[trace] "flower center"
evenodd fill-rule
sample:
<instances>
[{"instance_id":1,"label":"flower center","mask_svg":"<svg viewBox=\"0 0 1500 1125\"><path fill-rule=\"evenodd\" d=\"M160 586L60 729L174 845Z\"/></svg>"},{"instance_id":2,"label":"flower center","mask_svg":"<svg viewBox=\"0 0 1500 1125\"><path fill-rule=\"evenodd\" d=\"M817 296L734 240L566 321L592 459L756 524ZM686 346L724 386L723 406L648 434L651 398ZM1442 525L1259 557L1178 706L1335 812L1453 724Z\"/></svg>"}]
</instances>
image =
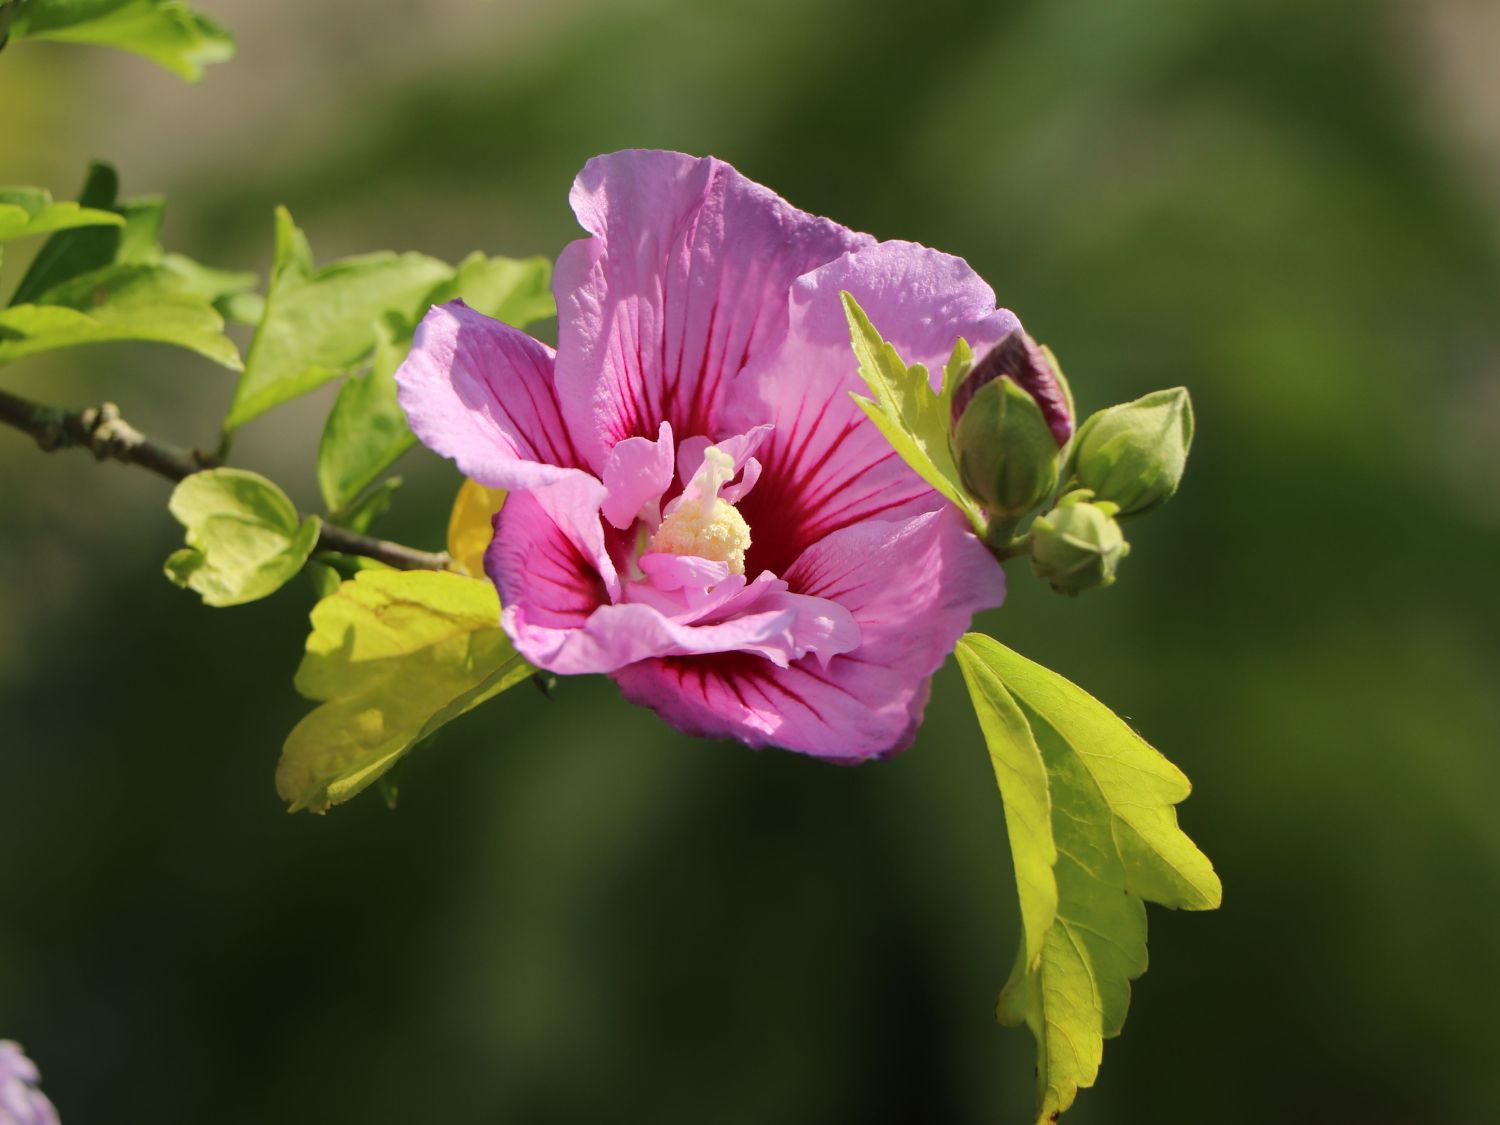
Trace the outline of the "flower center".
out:
<instances>
[{"instance_id":1,"label":"flower center","mask_svg":"<svg viewBox=\"0 0 1500 1125\"><path fill-rule=\"evenodd\" d=\"M728 564L731 574L744 574L745 553L751 545L750 529L743 517L732 504L718 497L718 492L735 474L734 460L720 449L711 447L705 452L703 465L679 498L671 504L650 542L648 551L696 557Z\"/></svg>"}]
</instances>

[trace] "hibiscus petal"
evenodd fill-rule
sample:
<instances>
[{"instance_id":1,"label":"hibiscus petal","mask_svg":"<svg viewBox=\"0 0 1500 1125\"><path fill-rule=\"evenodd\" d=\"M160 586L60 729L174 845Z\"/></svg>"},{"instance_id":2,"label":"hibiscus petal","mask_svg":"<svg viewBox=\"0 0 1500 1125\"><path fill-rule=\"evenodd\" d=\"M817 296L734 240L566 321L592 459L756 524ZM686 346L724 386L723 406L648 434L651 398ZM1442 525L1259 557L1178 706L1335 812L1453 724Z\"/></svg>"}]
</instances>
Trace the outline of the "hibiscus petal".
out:
<instances>
[{"instance_id":1,"label":"hibiscus petal","mask_svg":"<svg viewBox=\"0 0 1500 1125\"><path fill-rule=\"evenodd\" d=\"M668 152L628 151L593 158L577 177L570 198L580 224L594 236L566 247L558 261L553 284L560 315L556 373L564 414L587 463L599 471L614 444L630 436L650 436L665 419L680 439L723 432L717 416L729 383L755 356L778 341L787 323L787 290L796 277L872 240L797 209L719 160Z\"/></svg>"},{"instance_id":2,"label":"hibiscus petal","mask_svg":"<svg viewBox=\"0 0 1500 1125\"><path fill-rule=\"evenodd\" d=\"M544 488L510 495L495 519L495 533L485 558L485 570L496 586L503 606L502 621L507 622L517 607L525 606L528 620L552 628L579 628L596 608L619 597L619 579L605 546L598 513L605 494L602 484L575 470L572 477Z\"/></svg>"},{"instance_id":3,"label":"hibiscus petal","mask_svg":"<svg viewBox=\"0 0 1500 1125\"><path fill-rule=\"evenodd\" d=\"M726 426L744 428L769 420L775 428L756 454L763 467L759 484L739 505L753 536L746 569L783 573L803 550L831 532L871 518L896 518L934 509L946 502L906 465L848 395L850 391L865 392L851 347L840 291L851 292L879 330L909 364L926 363L936 386L958 336L981 352L1019 325L1012 313L996 310L993 291L961 259L910 243L886 242L840 258L799 279L792 289L789 329L783 343L756 363L735 386L724 412Z\"/></svg>"},{"instance_id":4,"label":"hibiscus petal","mask_svg":"<svg viewBox=\"0 0 1500 1125\"><path fill-rule=\"evenodd\" d=\"M782 669L768 661L738 654L648 661L622 669L614 676L627 700L654 708L667 722L693 735L736 738L753 746L777 746L833 760L854 761L889 755L907 747L914 736L928 697L930 679L979 610L1000 604L1004 594L1004 573L955 510L943 510L900 521L868 521L836 531L801 555L786 577L794 590L839 603L851 612L861 634L857 649L831 659L825 668L809 657Z\"/></svg>"},{"instance_id":5,"label":"hibiscus petal","mask_svg":"<svg viewBox=\"0 0 1500 1125\"><path fill-rule=\"evenodd\" d=\"M642 437L628 438L615 446L606 461L603 473L603 482L608 493L602 508L604 515L616 529L628 529L650 504L651 510L643 515L653 530L660 518L659 500L673 482L674 470L673 436L669 422L662 422L656 442Z\"/></svg>"},{"instance_id":6,"label":"hibiscus petal","mask_svg":"<svg viewBox=\"0 0 1500 1125\"><path fill-rule=\"evenodd\" d=\"M526 334L454 301L431 309L418 327L411 352L396 374L398 397L414 433L427 446L455 460L465 475L485 485L510 490L534 488L559 480L582 464L563 421L553 382L553 352Z\"/></svg>"}]
</instances>

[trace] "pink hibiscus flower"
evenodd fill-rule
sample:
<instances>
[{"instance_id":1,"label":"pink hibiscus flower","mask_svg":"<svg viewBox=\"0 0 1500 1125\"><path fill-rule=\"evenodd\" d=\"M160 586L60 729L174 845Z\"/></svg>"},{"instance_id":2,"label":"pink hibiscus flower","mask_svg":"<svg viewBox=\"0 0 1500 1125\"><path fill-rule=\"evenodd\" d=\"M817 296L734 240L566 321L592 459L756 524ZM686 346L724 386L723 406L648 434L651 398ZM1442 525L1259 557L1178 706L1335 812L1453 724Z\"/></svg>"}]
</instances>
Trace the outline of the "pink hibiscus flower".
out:
<instances>
[{"instance_id":1,"label":"pink hibiscus flower","mask_svg":"<svg viewBox=\"0 0 1500 1125\"><path fill-rule=\"evenodd\" d=\"M589 237L567 246L555 269L560 341L556 350L456 302L430 310L397 377L401 403L417 436L481 484L509 490L485 564L504 605L502 623L518 651L535 665L561 674L610 674L625 694L681 730L851 762L892 753L909 745L921 720L932 676L978 611L1003 600L1004 573L961 516L903 462L848 395L861 389L839 294L849 290L904 358L938 373L960 335L981 355L1019 325L963 260L907 242L881 242L798 210L717 159L632 150L591 159L575 182L570 201Z\"/></svg>"}]
</instances>

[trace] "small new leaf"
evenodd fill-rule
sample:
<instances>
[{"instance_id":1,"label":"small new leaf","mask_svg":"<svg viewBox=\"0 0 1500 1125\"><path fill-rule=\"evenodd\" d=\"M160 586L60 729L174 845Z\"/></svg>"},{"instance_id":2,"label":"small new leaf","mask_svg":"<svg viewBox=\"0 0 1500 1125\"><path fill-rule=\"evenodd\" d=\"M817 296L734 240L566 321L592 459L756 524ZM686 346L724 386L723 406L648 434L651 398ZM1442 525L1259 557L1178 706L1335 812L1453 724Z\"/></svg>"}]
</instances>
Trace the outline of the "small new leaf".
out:
<instances>
[{"instance_id":1,"label":"small new leaf","mask_svg":"<svg viewBox=\"0 0 1500 1125\"><path fill-rule=\"evenodd\" d=\"M275 265L265 303L224 429L228 432L272 408L356 368L369 359L376 343L376 325L391 316L410 324L426 307L424 297L453 274L449 265L423 255L383 252L345 259L315 271L307 240L284 207L278 209Z\"/></svg>"},{"instance_id":2,"label":"small new leaf","mask_svg":"<svg viewBox=\"0 0 1500 1125\"><path fill-rule=\"evenodd\" d=\"M361 572L314 608L306 653L295 679L299 693L322 704L299 722L287 739L276 775L277 790L293 811L321 812L350 798L381 776L406 752L448 722L530 676L534 670L515 653L499 624L500 607L492 583L444 572L373 570Z\"/></svg>"},{"instance_id":3,"label":"small new leaf","mask_svg":"<svg viewBox=\"0 0 1500 1125\"><path fill-rule=\"evenodd\" d=\"M886 437L898 454L929 484L960 508L982 536L985 530L984 514L963 487L948 440L952 398L969 353L968 345L960 339L945 371L944 384L939 392L933 392L928 372L924 365L907 366L893 347L885 342L851 294L843 292L842 297L851 332L851 340L861 376L873 396L872 400L854 393L852 397Z\"/></svg>"},{"instance_id":4,"label":"small new leaf","mask_svg":"<svg viewBox=\"0 0 1500 1125\"><path fill-rule=\"evenodd\" d=\"M301 522L291 501L274 483L250 471L222 468L197 473L179 482L168 504L170 512L187 530L185 546L166 561L166 573L174 583L197 591L209 606L231 606L257 600L273 593L299 572L317 543L322 523L316 516Z\"/></svg>"},{"instance_id":5,"label":"small new leaf","mask_svg":"<svg viewBox=\"0 0 1500 1125\"><path fill-rule=\"evenodd\" d=\"M142 55L192 83L201 79L203 66L233 58L234 38L210 19L188 8L181 0L21 0L9 32L15 39L38 39L112 47Z\"/></svg>"},{"instance_id":6,"label":"small new leaf","mask_svg":"<svg viewBox=\"0 0 1500 1125\"><path fill-rule=\"evenodd\" d=\"M1103 1040L1120 1033L1129 1003L1131 982L1147 968L1145 900L1183 909L1213 909L1219 905L1222 887L1208 860L1178 826L1174 806L1190 793L1186 777L1103 705L1075 685L982 635L969 633L960 644L960 662L982 689L975 698L983 720L997 683L1019 707L1044 762L1051 804L1051 835L1056 848L1057 910L1043 937L1039 957L1030 955L1033 940L1022 887L1026 944L1000 996L996 1012L1003 1023L1028 1025L1038 1043L1038 1123L1051 1122L1072 1104L1079 1088L1093 1085L1102 1058ZM1000 737L1024 744L1011 712ZM1033 846L1018 857L1018 881L1023 858L1034 866ZM999 729L993 717L986 736Z\"/></svg>"}]
</instances>

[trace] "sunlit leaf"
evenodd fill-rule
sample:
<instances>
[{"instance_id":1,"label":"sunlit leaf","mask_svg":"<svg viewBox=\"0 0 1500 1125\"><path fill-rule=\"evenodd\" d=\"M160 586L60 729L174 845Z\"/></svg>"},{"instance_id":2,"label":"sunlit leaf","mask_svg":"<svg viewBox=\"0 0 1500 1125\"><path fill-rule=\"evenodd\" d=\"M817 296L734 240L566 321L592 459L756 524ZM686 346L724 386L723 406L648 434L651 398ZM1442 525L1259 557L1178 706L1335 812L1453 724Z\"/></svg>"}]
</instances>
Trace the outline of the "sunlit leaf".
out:
<instances>
[{"instance_id":1,"label":"sunlit leaf","mask_svg":"<svg viewBox=\"0 0 1500 1125\"><path fill-rule=\"evenodd\" d=\"M306 238L283 207L277 210L277 244L275 264L262 315L224 429L231 430L270 409L360 366L376 347L376 325L392 315L411 323L426 306L424 300L436 285L452 276L451 267L421 254L378 253L345 259L315 271Z\"/></svg>"},{"instance_id":2,"label":"sunlit leaf","mask_svg":"<svg viewBox=\"0 0 1500 1125\"><path fill-rule=\"evenodd\" d=\"M1058 894L1055 917L1043 936L1039 956L1029 956L1030 931L996 1008L1002 1022L1028 1025L1038 1043L1038 1122L1054 1121L1097 1076L1105 1039L1121 1032L1130 998L1130 982L1147 968L1145 900L1191 910L1214 909L1221 900L1221 885L1208 859L1179 828L1174 806L1190 793L1186 777L1119 718L1074 684L984 636L970 633L961 642L966 673L980 668L1018 704L1046 766L1057 860L1054 868ZM1002 738L1020 738L1011 713ZM992 682L977 704L994 696Z\"/></svg>"},{"instance_id":3,"label":"sunlit leaf","mask_svg":"<svg viewBox=\"0 0 1500 1125\"><path fill-rule=\"evenodd\" d=\"M167 506L173 515L187 530L187 546L168 558L165 571L174 583L196 590L209 606L229 606L257 600L273 593L298 573L316 545L322 523L316 516L302 521L286 494L264 477L244 470L223 468L192 474L177 485Z\"/></svg>"},{"instance_id":4,"label":"sunlit leaf","mask_svg":"<svg viewBox=\"0 0 1500 1125\"><path fill-rule=\"evenodd\" d=\"M1002 798L1018 892L1023 928L1022 960L1032 966L1041 955L1045 935L1055 920L1059 895L1053 869L1057 859L1051 823L1052 811L1046 767L1029 723L989 660L991 642L980 634L969 634L960 641L955 652L987 745Z\"/></svg>"},{"instance_id":5,"label":"sunlit leaf","mask_svg":"<svg viewBox=\"0 0 1500 1125\"><path fill-rule=\"evenodd\" d=\"M54 203L48 192L32 188L0 188L0 242L46 233L90 226L123 226L123 218L112 211L84 207L75 202Z\"/></svg>"},{"instance_id":6,"label":"sunlit leaf","mask_svg":"<svg viewBox=\"0 0 1500 1125\"><path fill-rule=\"evenodd\" d=\"M432 305L460 299L477 311L518 328L555 315L555 305L551 291L551 263L545 258L514 259L502 257L487 257L481 252L474 252L464 259L451 279L443 283L429 295L427 303Z\"/></svg>"},{"instance_id":7,"label":"sunlit leaf","mask_svg":"<svg viewBox=\"0 0 1500 1125\"><path fill-rule=\"evenodd\" d=\"M417 320L405 323L392 315L381 322L371 371L348 378L342 387L327 420L319 448L318 470L320 487L329 510L338 514L417 442L396 399L394 373L409 352ZM417 319L432 305L462 298L471 308L519 328L555 313L550 287L551 264L542 258L515 260L474 253L464 260L452 277L441 282L422 300Z\"/></svg>"},{"instance_id":8,"label":"sunlit leaf","mask_svg":"<svg viewBox=\"0 0 1500 1125\"><path fill-rule=\"evenodd\" d=\"M387 324L379 330L372 370L345 380L325 424L318 451L318 481L329 512L340 513L417 442L397 401L397 388L394 375L410 347L409 335L395 336L393 327Z\"/></svg>"},{"instance_id":9,"label":"sunlit leaf","mask_svg":"<svg viewBox=\"0 0 1500 1125\"><path fill-rule=\"evenodd\" d=\"M241 366L235 344L222 334L223 320L211 304L186 289L182 277L166 266L115 265L75 277L44 293L35 304L16 305L0 311L0 365L39 352L84 345L120 341L156 342L186 348L234 370Z\"/></svg>"},{"instance_id":10,"label":"sunlit leaf","mask_svg":"<svg viewBox=\"0 0 1500 1125\"><path fill-rule=\"evenodd\" d=\"M957 374L969 356L968 344L959 339L946 371L942 391L933 392L928 371L924 365L907 366L893 347L885 342L850 293L842 294L860 374L874 398L851 395L889 441L894 449L923 479L962 510L981 535L986 527L983 513L963 488L949 443L951 402L958 380Z\"/></svg>"},{"instance_id":11,"label":"sunlit leaf","mask_svg":"<svg viewBox=\"0 0 1500 1125\"><path fill-rule=\"evenodd\" d=\"M504 490L483 486L472 480L465 480L457 493L450 516L447 536L448 554L465 573L480 578L485 576L483 560L493 537L493 518L504 504L506 494Z\"/></svg>"},{"instance_id":12,"label":"sunlit leaf","mask_svg":"<svg viewBox=\"0 0 1500 1125\"><path fill-rule=\"evenodd\" d=\"M142 55L192 82L201 78L203 66L232 58L235 46L233 38L213 21L189 8L182 0L21 0L10 29L14 39L38 39L112 47Z\"/></svg>"},{"instance_id":13,"label":"sunlit leaf","mask_svg":"<svg viewBox=\"0 0 1500 1125\"><path fill-rule=\"evenodd\" d=\"M440 571L363 571L315 606L305 656L295 679L299 693L322 704L298 723L286 741L276 778L278 792L293 810L322 811L353 796L388 770L403 754L446 723L528 677L533 671L513 650L499 623L500 608L492 583Z\"/></svg>"}]
</instances>

